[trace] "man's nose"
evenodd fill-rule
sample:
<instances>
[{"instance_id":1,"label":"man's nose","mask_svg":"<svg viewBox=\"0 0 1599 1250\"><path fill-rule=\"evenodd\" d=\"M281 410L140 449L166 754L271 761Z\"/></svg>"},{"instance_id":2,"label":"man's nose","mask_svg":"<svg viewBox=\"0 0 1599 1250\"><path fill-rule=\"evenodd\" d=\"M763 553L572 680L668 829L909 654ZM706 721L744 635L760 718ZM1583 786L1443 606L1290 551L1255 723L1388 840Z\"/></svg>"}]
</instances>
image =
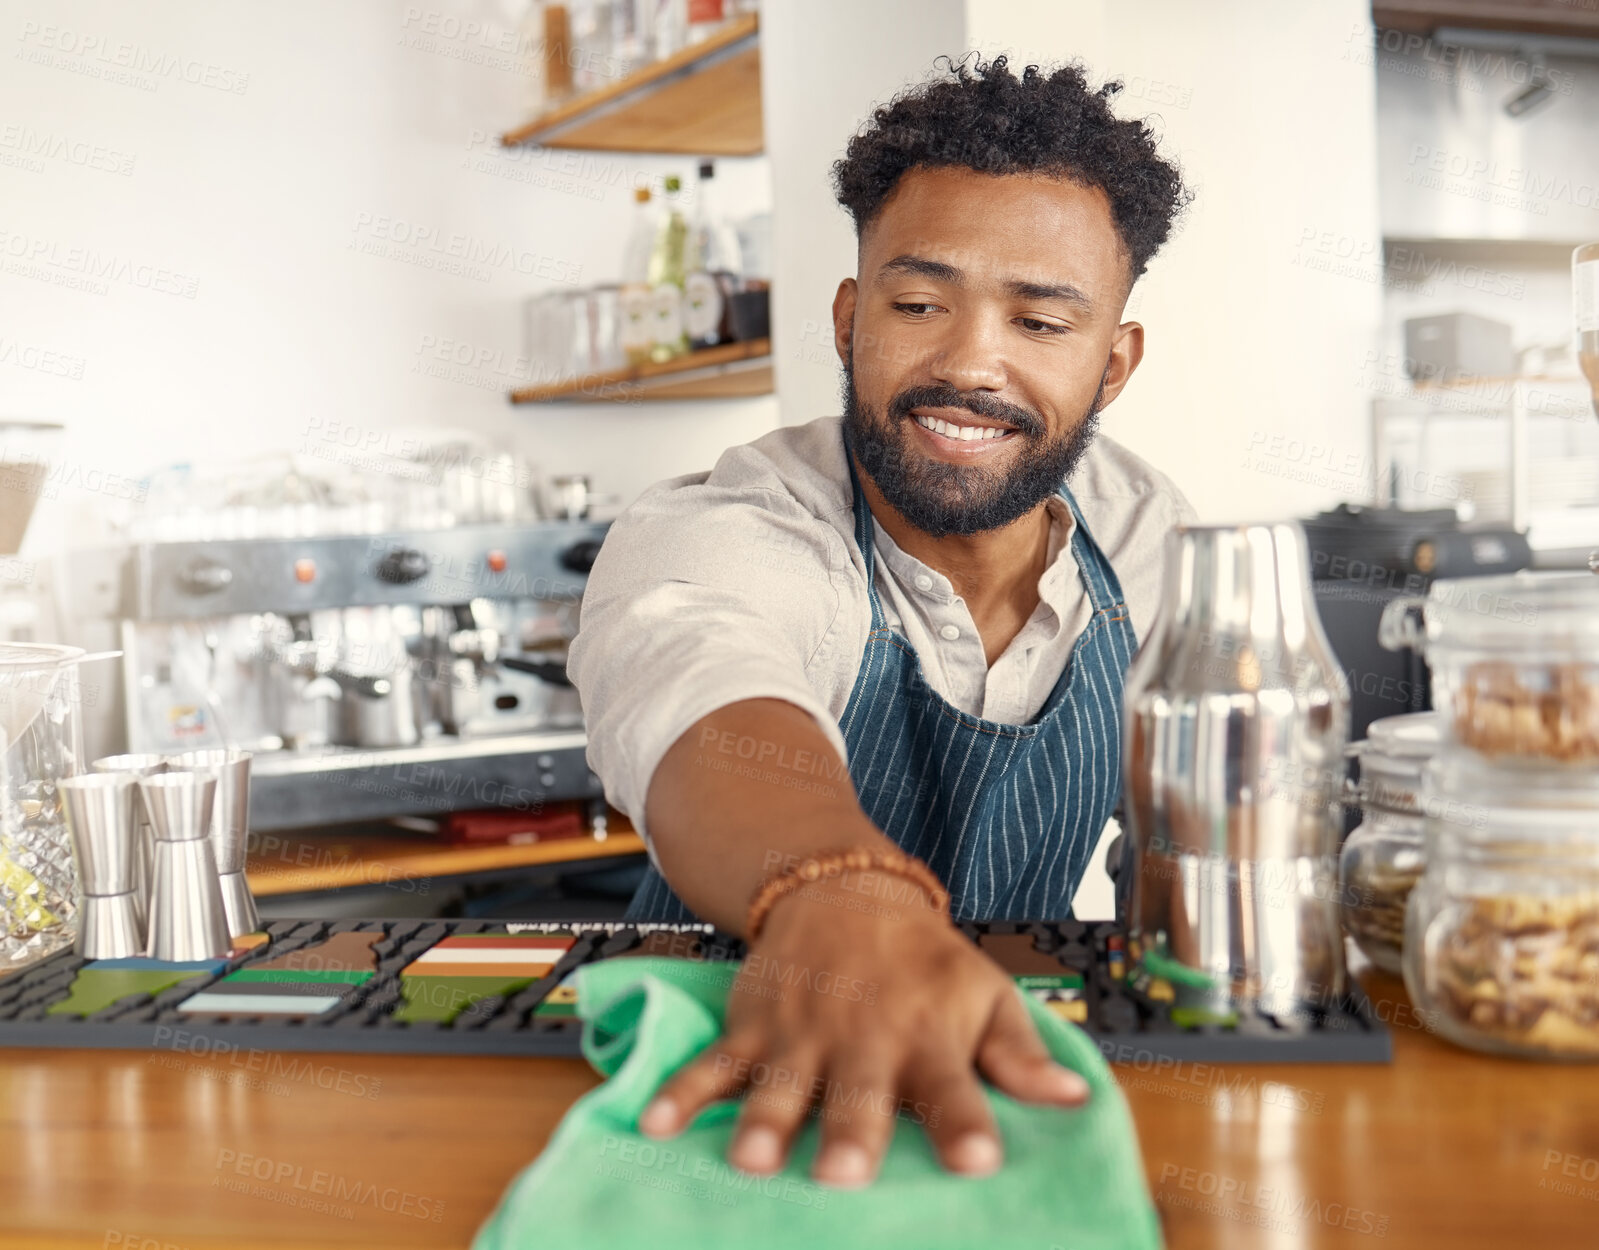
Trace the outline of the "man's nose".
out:
<instances>
[{"instance_id":1,"label":"man's nose","mask_svg":"<svg viewBox=\"0 0 1599 1250\"><path fill-rule=\"evenodd\" d=\"M1005 324L998 316L978 313L948 317L946 331L929 362L931 378L962 391L984 390L1003 391L1008 379L1004 362L1002 337Z\"/></svg>"}]
</instances>

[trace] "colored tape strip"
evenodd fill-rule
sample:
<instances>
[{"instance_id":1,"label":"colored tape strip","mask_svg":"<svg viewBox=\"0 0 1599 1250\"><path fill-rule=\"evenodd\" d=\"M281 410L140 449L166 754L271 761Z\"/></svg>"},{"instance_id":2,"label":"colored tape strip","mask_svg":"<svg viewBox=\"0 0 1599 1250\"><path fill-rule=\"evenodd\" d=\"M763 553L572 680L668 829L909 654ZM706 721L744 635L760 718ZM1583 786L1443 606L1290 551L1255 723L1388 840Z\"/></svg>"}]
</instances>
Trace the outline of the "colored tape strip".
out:
<instances>
[{"instance_id":1,"label":"colored tape strip","mask_svg":"<svg viewBox=\"0 0 1599 1250\"><path fill-rule=\"evenodd\" d=\"M338 1005L341 999L335 997L241 995L213 992L203 992L193 996L180 1006L179 1011L186 1013L233 1014L245 1015L278 1014L313 1015L322 1013Z\"/></svg>"}]
</instances>

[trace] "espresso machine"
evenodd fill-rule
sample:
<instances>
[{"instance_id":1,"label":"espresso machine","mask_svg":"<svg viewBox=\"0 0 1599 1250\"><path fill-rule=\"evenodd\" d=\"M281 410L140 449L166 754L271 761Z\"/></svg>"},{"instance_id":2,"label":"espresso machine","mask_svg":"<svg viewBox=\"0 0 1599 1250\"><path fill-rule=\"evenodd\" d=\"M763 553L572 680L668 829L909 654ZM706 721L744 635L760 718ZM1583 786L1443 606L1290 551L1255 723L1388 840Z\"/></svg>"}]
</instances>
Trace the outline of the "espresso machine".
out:
<instances>
[{"instance_id":1,"label":"espresso machine","mask_svg":"<svg viewBox=\"0 0 1599 1250\"><path fill-rule=\"evenodd\" d=\"M124 654L122 686L100 717L112 736L95 744L98 751L171 753L226 746L254 753L249 825L266 830L491 808L531 811L546 801L599 797L602 787L587 767L581 709L565 672L566 646L577 630L578 604L607 524L588 520L544 520L382 533L138 543L78 560L78 618L85 636L120 647Z\"/></svg>"}]
</instances>

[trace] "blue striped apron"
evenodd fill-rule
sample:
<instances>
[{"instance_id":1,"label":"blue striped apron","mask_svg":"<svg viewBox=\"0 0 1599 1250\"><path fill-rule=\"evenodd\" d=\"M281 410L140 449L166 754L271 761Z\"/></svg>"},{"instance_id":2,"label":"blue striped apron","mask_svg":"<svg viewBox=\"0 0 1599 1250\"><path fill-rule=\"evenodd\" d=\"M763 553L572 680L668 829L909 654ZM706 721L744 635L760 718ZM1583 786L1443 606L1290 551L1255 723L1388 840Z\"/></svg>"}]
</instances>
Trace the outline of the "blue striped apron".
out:
<instances>
[{"instance_id":1,"label":"blue striped apron","mask_svg":"<svg viewBox=\"0 0 1599 1250\"><path fill-rule=\"evenodd\" d=\"M1094 612L1037 719L1025 725L1008 725L973 717L945 701L928 685L913 646L890 627L876 588L872 517L847 454L854 491L855 539L865 561L872 625L854 687L840 722L852 780L869 819L902 848L926 861L951 891L951 913L958 919L1053 919L1069 917L1071 900L1121 790L1121 718L1123 679L1137 644L1117 575L1086 527L1081 511L1064 483L1058 490L1076 519L1070 546ZM693 916L652 865L629 906L629 919L690 920Z\"/></svg>"}]
</instances>

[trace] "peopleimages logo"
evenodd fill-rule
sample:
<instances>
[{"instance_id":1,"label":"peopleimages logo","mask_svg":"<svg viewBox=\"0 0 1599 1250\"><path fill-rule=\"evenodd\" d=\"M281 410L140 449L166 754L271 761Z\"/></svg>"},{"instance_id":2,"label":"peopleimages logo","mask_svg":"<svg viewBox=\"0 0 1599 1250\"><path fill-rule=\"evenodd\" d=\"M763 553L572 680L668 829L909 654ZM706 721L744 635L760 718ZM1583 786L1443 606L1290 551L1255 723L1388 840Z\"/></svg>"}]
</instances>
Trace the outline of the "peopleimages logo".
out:
<instances>
[{"instance_id":1,"label":"peopleimages logo","mask_svg":"<svg viewBox=\"0 0 1599 1250\"><path fill-rule=\"evenodd\" d=\"M1301 1194L1292 1196L1286 1189L1260 1185L1249 1181L1167 1162L1162 1165L1158 1182L1164 1189L1160 1196L1168 1205L1184 1207L1286 1233L1296 1232L1307 1222L1380 1237L1388 1233L1389 1216L1336 1201L1328 1202Z\"/></svg>"},{"instance_id":2,"label":"peopleimages logo","mask_svg":"<svg viewBox=\"0 0 1599 1250\"><path fill-rule=\"evenodd\" d=\"M176 81L241 95L248 87L249 75L221 65L153 49L148 46L50 24L24 20L17 40L25 46L16 53L18 58L121 82L147 90L158 90L161 80Z\"/></svg>"},{"instance_id":3,"label":"peopleimages logo","mask_svg":"<svg viewBox=\"0 0 1599 1250\"><path fill-rule=\"evenodd\" d=\"M303 1165L225 1148L219 1150L213 1186L279 1203L324 1211L331 1204L341 1203L371 1206L386 1213L397 1214L424 1221L442 1222L444 1202L389 1185L342 1176L320 1169L308 1169ZM330 1212L346 1219L354 1218L350 1205Z\"/></svg>"},{"instance_id":4,"label":"peopleimages logo","mask_svg":"<svg viewBox=\"0 0 1599 1250\"><path fill-rule=\"evenodd\" d=\"M16 122L0 127L0 148L34 161L57 160L84 168L125 176L132 174L136 157L110 148L47 131L42 132Z\"/></svg>"},{"instance_id":5,"label":"peopleimages logo","mask_svg":"<svg viewBox=\"0 0 1599 1250\"><path fill-rule=\"evenodd\" d=\"M348 247L363 253L486 282L495 272L574 285L581 280L581 264L508 243L486 239L393 216L362 211L356 217Z\"/></svg>"},{"instance_id":6,"label":"peopleimages logo","mask_svg":"<svg viewBox=\"0 0 1599 1250\"><path fill-rule=\"evenodd\" d=\"M6 271L71 286L78 283L60 281L66 277L75 278L97 294L107 293L110 283L124 283L135 288L191 299L197 295L198 279L164 267L136 261L132 258L83 246L64 246L59 241L12 230L0 224L0 262L6 262ZM21 268L12 269L10 262L16 262Z\"/></svg>"},{"instance_id":7,"label":"peopleimages logo","mask_svg":"<svg viewBox=\"0 0 1599 1250\"><path fill-rule=\"evenodd\" d=\"M1406 179L1428 188L1448 190L1511 207L1520 207L1537 214L1547 214L1549 202L1563 202L1579 208L1599 211L1599 185L1589 182L1575 182L1564 173L1507 165L1476 152L1455 151L1416 142L1410 149ZM1497 199L1490 194L1496 190L1510 196L1526 198ZM1459 185L1452 186L1440 180L1457 179Z\"/></svg>"}]
</instances>

